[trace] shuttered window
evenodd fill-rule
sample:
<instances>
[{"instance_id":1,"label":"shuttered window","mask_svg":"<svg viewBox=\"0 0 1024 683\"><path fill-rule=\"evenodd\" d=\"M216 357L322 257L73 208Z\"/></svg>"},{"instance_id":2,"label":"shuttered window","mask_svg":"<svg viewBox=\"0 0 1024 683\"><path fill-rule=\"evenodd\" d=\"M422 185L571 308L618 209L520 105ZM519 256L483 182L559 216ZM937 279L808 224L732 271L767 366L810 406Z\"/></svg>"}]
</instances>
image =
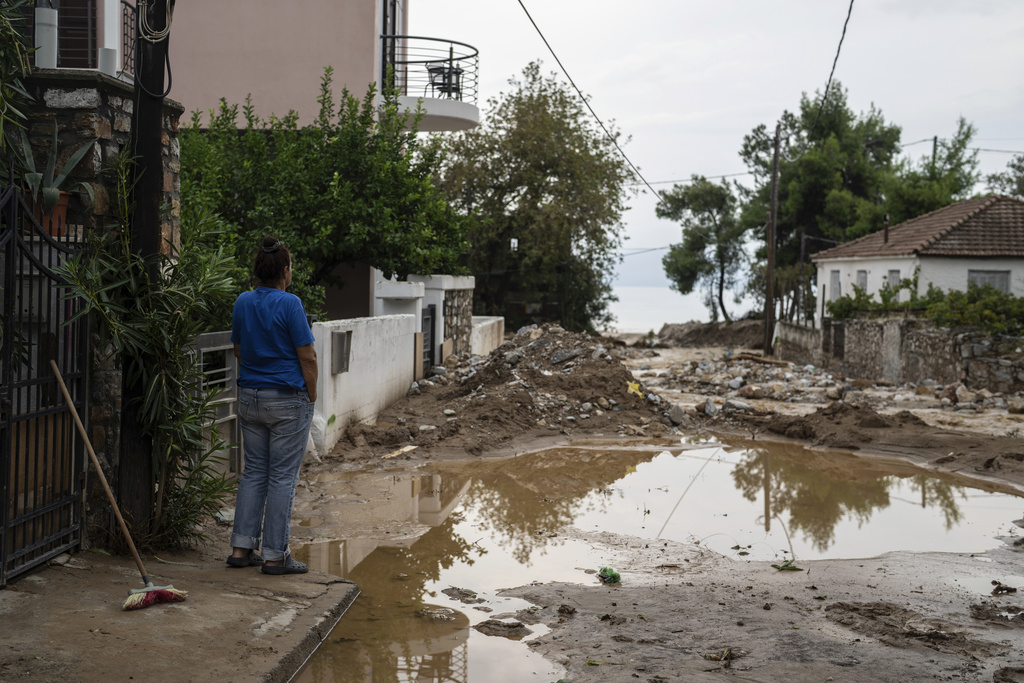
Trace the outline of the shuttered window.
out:
<instances>
[{"instance_id":1,"label":"shuttered window","mask_svg":"<svg viewBox=\"0 0 1024 683\"><path fill-rule=\"evenodd\" d=\"M1010 271L994 271L968 270L968 282L980 286L989 285L1005 293L1009 293L1010 277Z\"/></svg>"}]
</instances>

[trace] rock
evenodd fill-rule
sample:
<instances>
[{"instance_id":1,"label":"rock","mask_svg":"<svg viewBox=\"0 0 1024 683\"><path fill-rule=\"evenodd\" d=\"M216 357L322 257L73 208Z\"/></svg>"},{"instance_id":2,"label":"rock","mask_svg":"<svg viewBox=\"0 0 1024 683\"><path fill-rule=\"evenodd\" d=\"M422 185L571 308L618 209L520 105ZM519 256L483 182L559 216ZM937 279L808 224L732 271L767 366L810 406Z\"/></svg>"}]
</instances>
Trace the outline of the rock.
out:
<instances>
[{"instance_id":1,"label":"rock","mask_svg":"<svg viewBox=\"0 0 1024 683\"><path fill-rule=\"evenodd\" d=\"M956 398L958 403L973 403L977 397L975 393L967 389L964 385L960 384L955 391Z\"/></svg>"},{"instance_id":2,"label":"rock","mask_svg":"<svg viewBox=\"0 0 1024 683\"><path fill-rule=\"evenodd\" d=\"M766 387L770 395L775 396L780 396L786 393L790 389L787 385L781 382L772 382Z\"/></svg>"},{"instance_id":3,"label":"rock","mask_svg":"<svg viewBox=\"0 0 1024 683\"><path fill-rule=\"evenodd\" d=\"M711 398L707 398L704 407L704 413L709 416L715 416L719 411L718 407Z\"/></svg>"},{"instance_id":4,"label":"rock","mask_svg":"<svg viewBox=\"0 0 1024 683\"><path fill-rule=\"evenodd\" d=\"M934 386L918 386L915 391L915 395L920 396L929 396L934 394L935 392Z\"/></svg>"},{"instance_id":5,"label":"rock","mask_svg":"<svg viewBox=\"0 0 1024 683\"><path fill-rule=\"evenodd\" d=\"M220 524L228 525L233 524L235 516L235 508L220 509L214 516L214 519Z\"/></svg>"},{"instance_id":6,"label":"rock","mask_svg":"<svg viewBox=\"0 0 1024 683\"><path fill-rule=\"evenodd\" d=\"M431 375L436 377L437 376L442 376L447 375L448 369L443 365L434 365L431 370Z\"/></svg>"},{"instance_id":7,"label":"rock","mask_svg":"<svg viewBox=\"0 0 1024 683\"><path fill-rule=\"evenodd\" d=\"M607 399L603 397L599 397L597 400L597 403L602 409L607 410L609 409L611 405Z\"/></svg>"},{"instance_id":8,"label":"rock","mask_svg":"<svg viewBox=\"0 0 1024 683\"><path fill-rule=\"evenodd\" d=\"M498 636L518 640L532 633L532 631L520 622L515 620L508 622L502 621L495 619L488 619L472 627L485 635Z\"/></svg>"},{"instance_id":9,"label":"rock","mask_svg":"<svg viewBox=\"0 0 1024 683\"><path fill-rule=\"evenodd\" d=\"M591 411L593 407L591 403L589 402L584 402L580 407L581 411L585 412L589 412Z\"/></svg>"},{"instance_id":10,"label":"rock","mask_svg":"<svg viewBox=\"0 0 1024 683\"><path fill-rule=\"evenodd\" d=\"M550 359L550 363L553 365L559 364L575 358L583 353L583 348L575 348L573 349L560 349L553 354Z\"/></svg>"},{"instance_id":11,"label":"rock","mask_svg":"<svg viewBox=\"0 0 1024 683\"><path fill-rule=\"evenodd\" d=\"M426 432L433 431L437 429L437 427L433 425L420 425L418 428L420 432Z\"/></svg>"},{"instance_id":12,"label":"rock","mask_svg":"<svg viewBox=\"0 0 1024 683\"><path fill-rule=\"evenodd\" d=\"M1024 414L1024 399L1018 398L1006 398L1007 409L1010 414Z\"/></svg>"},{"instance_id":13,"label":"rock","mask_svg":"<svg viewBox=\"0 0 1024 683\"><path fill-rule=\"evenodd\" d=\"M759 386L748 384L746 384L739 388L739 395L744 398L753 399L760 399L764 397L764 390Z\"/></svg>"},{"instance_id":14,"label":"rock","mask_svg":"<svg viewBox=\"0 0 1024 683\"><path fill-rule=\"evenodd\" d=\"M682 425L687 419L685 411L680 405L673 405L671 409L668 412L668 416L671 422L675 425Z\"/></svg>"},{"instance_id":15,"label":"rock","mask_svg":"<svg viewBox=\"0 0 1024 683\"><path fill-rule=\"evenodd\" d=\"M729 388L733 390L737 390L744 385L744 379L741 377L736 377L731 380L728 383Z\"/></svg>"},{"instance_id":16,"label":"rock","mask_svg":"<svg viewBox=\"0 0 1024 683\"><path fill-rule=\"evenodd\" d=\"M516 366L521 361L525 353L522 348L504 353L504 361L511 366Z\"/></svg>"},{"instance_id":17,"label":"rock","mask_svg":"<svg viewBox=\"0 0 1024 683\"><path fill-rule=\"evenodd\" d=\"M843 398L844 390L844 386L832 386L827 389L825 393L826 397L830 400L840 400Z\"/></svg>"},{"instance_id":18,"label":"rock","mask_svg":"<svg viewBox=\"0 0 1024 683\"><path fill-rule=\"evenodd\" d=\"M456 413L456 411L452 409L445 409L442 413L446 416L454 416Z\"/></svg>"},{"instance_id":19,"label":"rock","mask_svg":"<svg viewBox=\"0 0 1024 683\"><path fill-rule=\"evenodd\" d=\"M734 399L727 399L723 405L723 410L733 412L742 412L747 413L752 412L752 407L747 403Z\"/></svg>"},{"instance_id":20,"label":"rock","mask_svg":"<svg viewBox=\"0 0 1024 683\"><path fill-rule=\"evenodd\" d=\"M407 392L406 396L416 396L421 394L421 390L418 382L414 381Z\"/></svg>"}]
</instances>

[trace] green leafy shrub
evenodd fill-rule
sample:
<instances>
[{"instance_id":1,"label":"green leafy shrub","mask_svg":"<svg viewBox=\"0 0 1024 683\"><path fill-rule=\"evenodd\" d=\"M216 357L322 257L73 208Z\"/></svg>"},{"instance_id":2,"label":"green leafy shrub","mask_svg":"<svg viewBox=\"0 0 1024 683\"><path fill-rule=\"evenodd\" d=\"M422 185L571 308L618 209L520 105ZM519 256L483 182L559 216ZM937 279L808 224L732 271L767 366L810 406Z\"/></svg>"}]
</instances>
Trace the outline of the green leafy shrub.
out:
<instances>
[{"instance_id":1,"label":"green leafy shrub","mask_svg":"<svg viewBox=\"0 0 1024 683\"><path fill-rule=\"evenodd\" d=\"M200 524L204 517L219 510L235 486L214 468L225 443L205 427L215 418L214 405L218 392L210 390L191 347L195 339L238 293L229 275L233 261L223 248L210 247L207 236L216 233L216 219L208 214L187 211L182 214L179 250L172 254L143 257L131 249L130 227L133 162L124 152L116 158L113 170L115 224L89 238L89 253L74 257L59 270L69 285L67 298L82 299L83 307L73 320L88 314L104 345L120 358L127 380L140 382L145 389L141 400L122 406L124 411L136 411L143 433L152 440L153 481L143 485L152 497L154 516L149 525L135 525L149 530L149 536L138 538L141 544L168 547L188 546L205 539ZM150 273L160 273L155 283Z\"/></svg>"},{"instance_id":2,"label":"green leafy shrub","mask_svg":"<svg viewBox=\"0 0 1024 683\"><path fill-rule=\"evenodd\" d=\"M1024 300L999 290L989 285L980 286L970 283L966 291L951 290L947 292L930 284L924 296L916 295L918 276L916 271L913 278L903 279L895 289L886 283L879 292L879 301L875 299L855 285L853 296L842 296L827 304L827 310L830 316L836 319L849 319L864 315L912 311L942 327L970 326L991 334L1002 334L1014 336L1024 335ZM909 291L905 301L899 301L899 291Z\"/></svg>"}]
</instances>

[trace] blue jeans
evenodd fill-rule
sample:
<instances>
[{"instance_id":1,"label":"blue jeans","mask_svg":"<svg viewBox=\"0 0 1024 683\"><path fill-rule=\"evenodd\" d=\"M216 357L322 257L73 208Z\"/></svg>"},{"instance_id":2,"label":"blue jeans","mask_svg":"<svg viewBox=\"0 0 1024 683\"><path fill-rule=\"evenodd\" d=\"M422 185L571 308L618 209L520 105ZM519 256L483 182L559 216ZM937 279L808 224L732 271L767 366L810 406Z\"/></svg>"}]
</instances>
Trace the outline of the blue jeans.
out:
<instances>
[{"instance_id":1,"label":"blue jeans","mask_svg":"<svg viewBox=\"0 0 1024 683\"><path fill-rule=\"evenodd\" d=\"M282 560L288 552L288 543L294 495L315 407L304 391L243 388L239 387L239 410L243 439L244 467L238 490L233 531L231 541L232 547L256 549L262 544L262 555L265 560L273 561Z\"/></svg>"}]
</instances>

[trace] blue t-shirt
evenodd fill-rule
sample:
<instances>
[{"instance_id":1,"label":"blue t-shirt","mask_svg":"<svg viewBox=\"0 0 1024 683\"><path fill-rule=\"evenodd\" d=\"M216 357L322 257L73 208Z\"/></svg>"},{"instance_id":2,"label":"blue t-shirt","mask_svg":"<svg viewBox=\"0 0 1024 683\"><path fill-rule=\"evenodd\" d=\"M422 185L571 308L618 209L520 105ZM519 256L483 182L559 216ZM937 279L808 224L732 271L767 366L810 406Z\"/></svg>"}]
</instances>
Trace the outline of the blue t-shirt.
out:
<instances>
[{"instance_id":1,"label":"blue t-shirt","mask_svg":"<svg viewBox=\"0 0 1024 683\"><path fill-rule=\"evenodd\" d=\"M241 347L239 386L253 388L306 389L296 349L315 342L301 300L296 296L279 289L260 286L255 290L242 293L237 299L233 309L231 342Z\"/></svg>"}]
</instances>

